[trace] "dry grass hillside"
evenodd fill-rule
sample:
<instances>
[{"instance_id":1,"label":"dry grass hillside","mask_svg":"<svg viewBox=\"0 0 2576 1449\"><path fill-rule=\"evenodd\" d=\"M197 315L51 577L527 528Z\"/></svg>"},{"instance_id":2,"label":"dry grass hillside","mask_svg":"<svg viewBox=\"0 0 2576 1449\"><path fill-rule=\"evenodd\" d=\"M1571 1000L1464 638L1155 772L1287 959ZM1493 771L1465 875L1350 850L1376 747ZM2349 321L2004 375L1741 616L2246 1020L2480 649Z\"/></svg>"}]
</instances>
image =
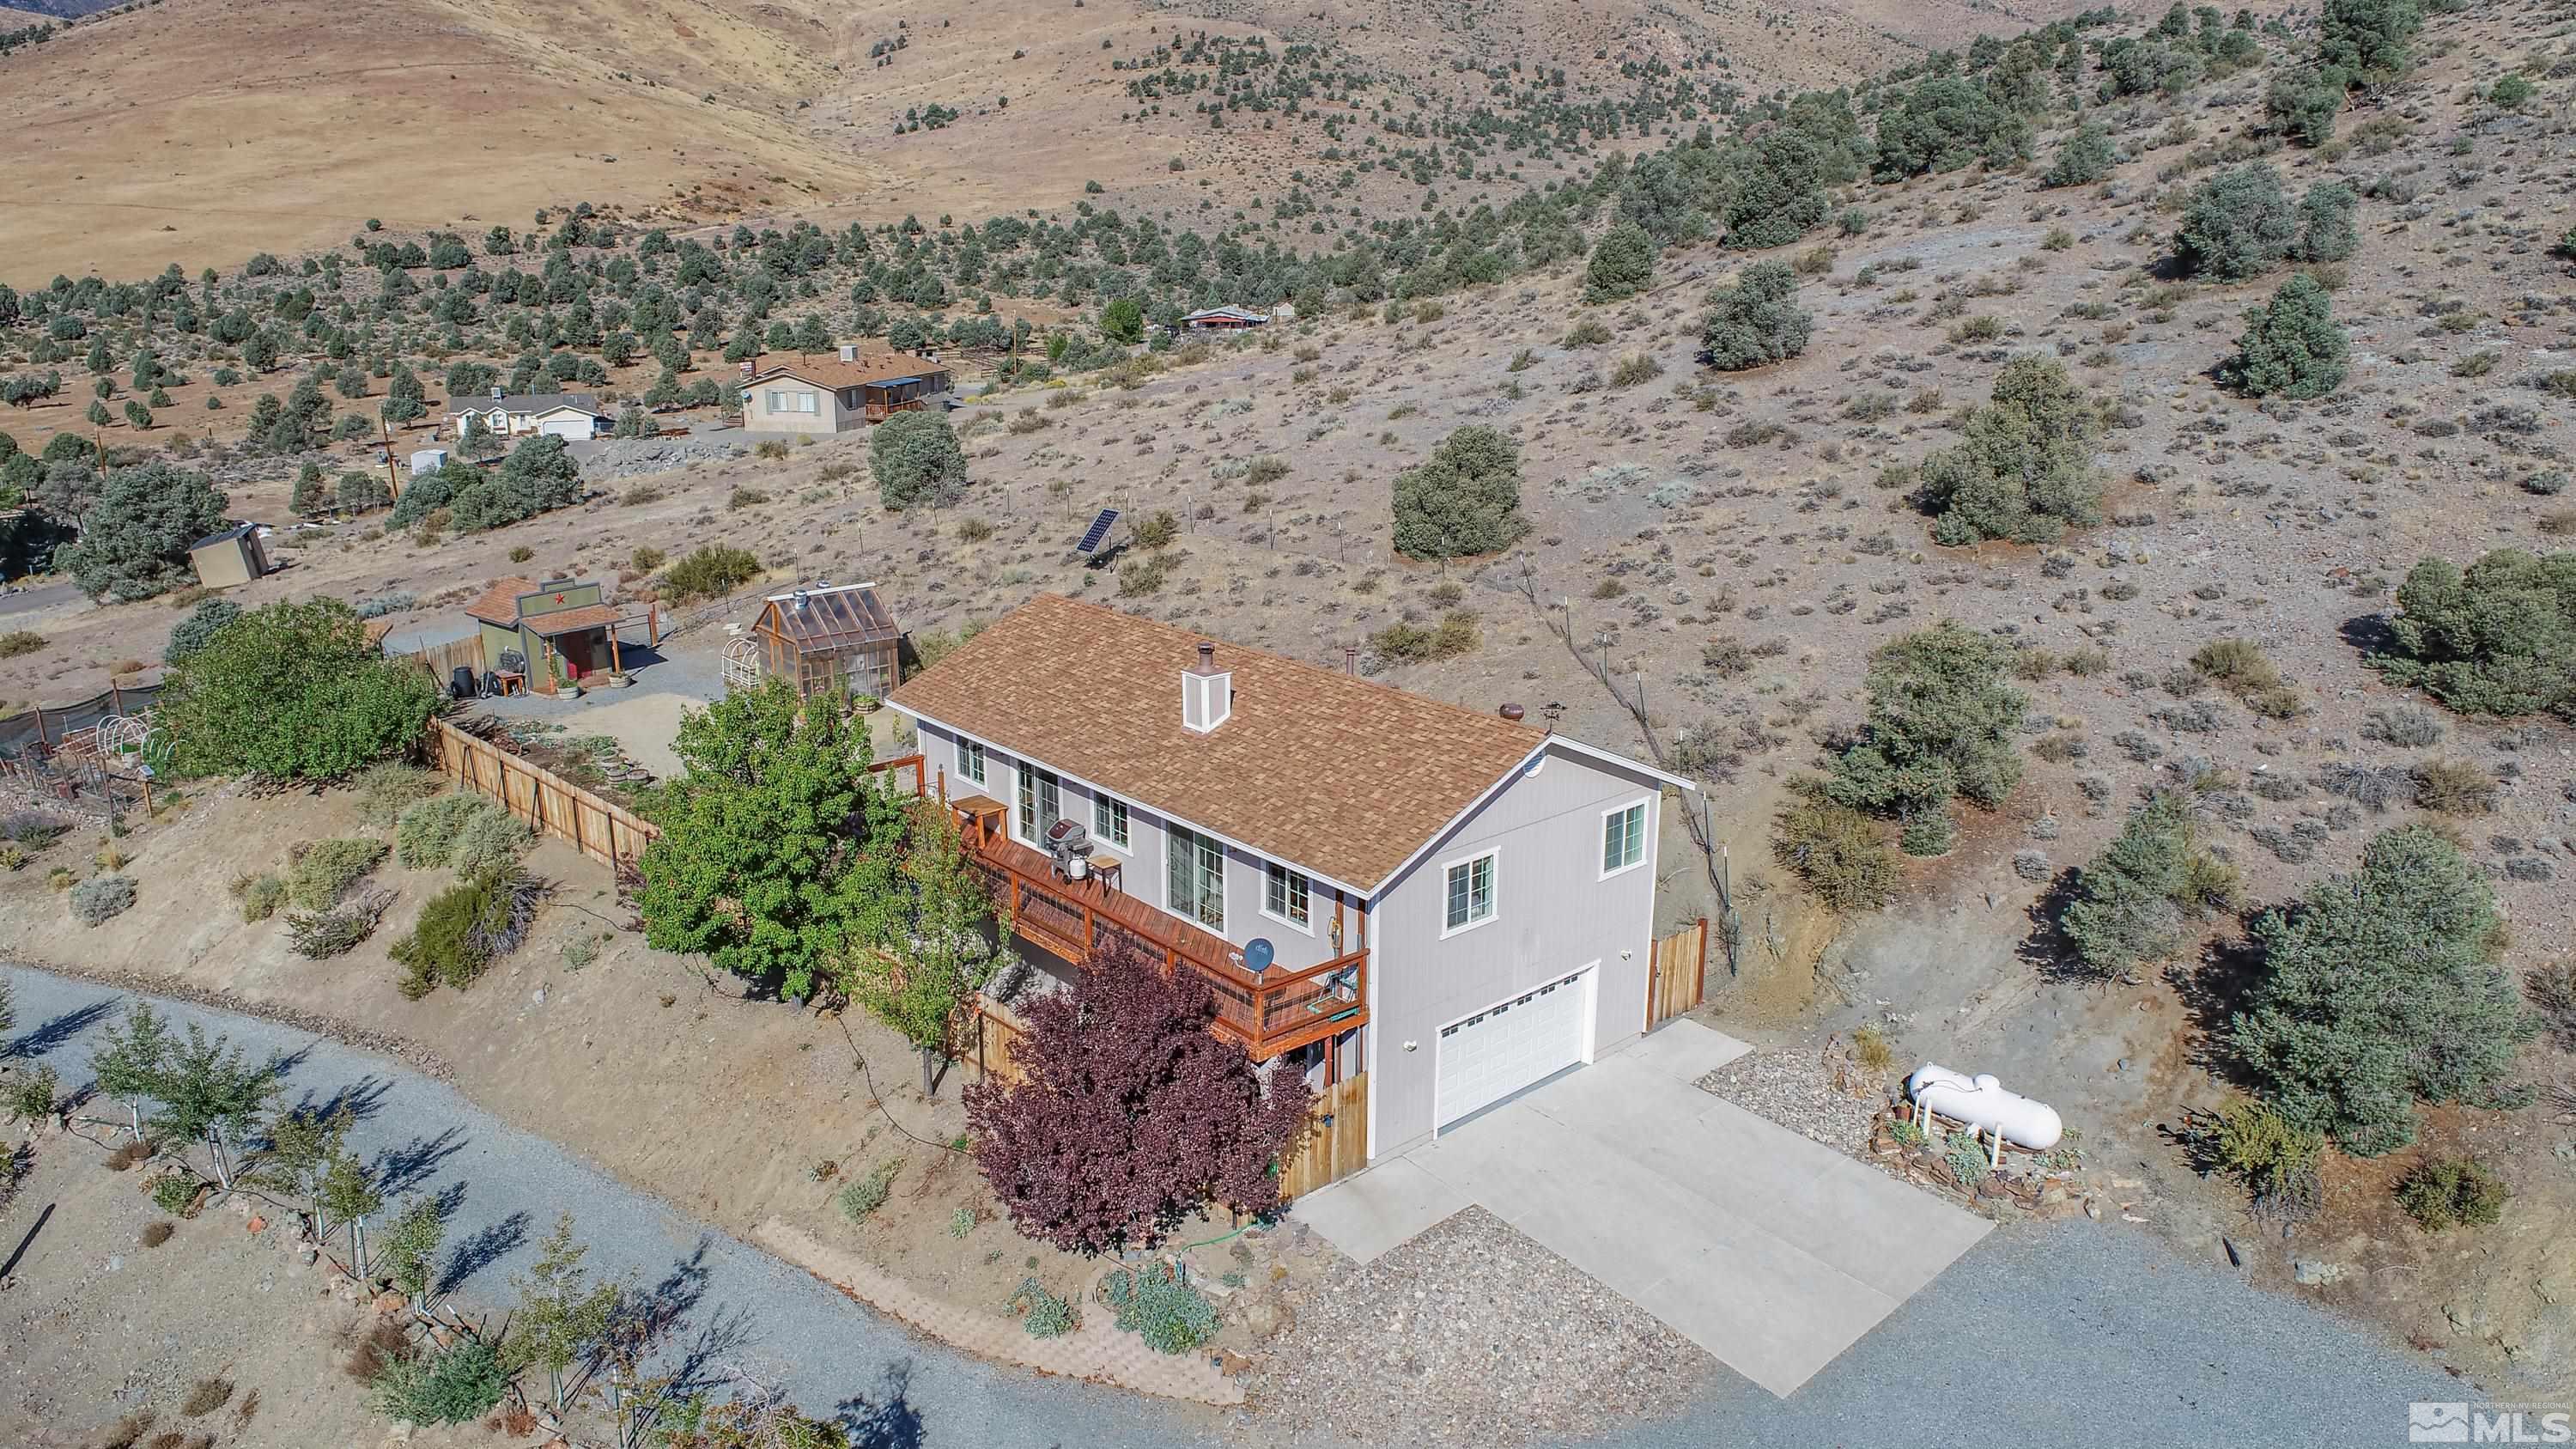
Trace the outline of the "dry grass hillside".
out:
<instances>
[{"instance_id":1,"label":"dry grass hillside","mask_svg":"<svg viewBox=\"0 0 2576 1449\"><path fill-rule=\"evenodd\" d=\"M1961 4L1835 3L1789 18L1751 5L1463 5L1432 0L1159 8L1124 0L1004 0L943 13L890 3L533 0L402 0L371 7L363 27L315 0L168 0L94 19L0 61L0 104L18 121L13 204L0 219L0 252L19 286L59 273L125 277L336 244L369 216L397 229L522 221L536 209L587 200L651 221L992 215L1064 208L1098 180L1115 204L1177 215L1279 189L1285 170L1318 163L1321 119L1383 100L1433 113L1486 98L1485 65L1566 71L1571 99L1624 100L1642 84L1636 65L1687 66L1748 93L1848 82L1982 27L2007 32L2081 8L2060 0L2004 15ZM1361 100L1216 132L1180 100L1147 115L1113 64L1197 31L1311 47L1321 66L1367 78ZM954 124L896 136L899 117L936 104L962 113ZM1461 188L1455 201L1504 200L1519 188L1498 175Z\"/></svg>"}]
</instances>

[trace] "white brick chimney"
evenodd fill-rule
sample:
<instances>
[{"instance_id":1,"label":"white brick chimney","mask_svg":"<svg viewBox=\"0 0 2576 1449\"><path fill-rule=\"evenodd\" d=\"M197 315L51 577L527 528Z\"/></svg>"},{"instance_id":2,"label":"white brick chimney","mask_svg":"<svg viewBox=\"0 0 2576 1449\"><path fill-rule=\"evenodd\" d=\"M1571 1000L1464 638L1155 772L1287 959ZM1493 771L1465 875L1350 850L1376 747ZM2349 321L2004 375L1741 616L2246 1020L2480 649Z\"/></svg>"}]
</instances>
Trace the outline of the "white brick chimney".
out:
<instances>
[{"instance_id":1,"label":"white brick chimney","mask_svg":"<svg viewBox=\"0 0 2576 1449\"><path fill-rule=\"evenodd\" d=\"M1211 733L1231 715L1231 671L1217 669L1214 660L1214 644L1201 641L1196 664L1183 673L1183 719L1186 728L1197 733Z\"/></svg>"}]
</instances>

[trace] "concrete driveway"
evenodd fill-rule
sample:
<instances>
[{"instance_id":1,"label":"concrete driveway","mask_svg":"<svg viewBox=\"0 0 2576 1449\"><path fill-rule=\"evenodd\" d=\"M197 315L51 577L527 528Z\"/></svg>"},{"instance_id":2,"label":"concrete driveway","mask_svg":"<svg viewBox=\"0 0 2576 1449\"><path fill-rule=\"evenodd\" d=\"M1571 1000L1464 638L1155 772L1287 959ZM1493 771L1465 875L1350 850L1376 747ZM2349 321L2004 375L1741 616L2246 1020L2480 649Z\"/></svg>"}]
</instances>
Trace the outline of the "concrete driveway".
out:
<instances>
[{"instance_id":1,"label":"concrete driveway","mask_svg":"<svg viewBox=\"0 0 2576 1449\"><path fill-rule=\"evenodd\" d=\"M1485 1112L1411 1152L1300 1200L1292 1211L1355 1259L1365 1263L1472 1203L1481 1205L1698 1344L1738 1373L1779 1397L1789 1396L1932 1280L1984 1235L1992 1224L1697 1088L1698 1077L1747 1050L1745 1044L1685 1019Z\"/></svg>"}]
</instances>

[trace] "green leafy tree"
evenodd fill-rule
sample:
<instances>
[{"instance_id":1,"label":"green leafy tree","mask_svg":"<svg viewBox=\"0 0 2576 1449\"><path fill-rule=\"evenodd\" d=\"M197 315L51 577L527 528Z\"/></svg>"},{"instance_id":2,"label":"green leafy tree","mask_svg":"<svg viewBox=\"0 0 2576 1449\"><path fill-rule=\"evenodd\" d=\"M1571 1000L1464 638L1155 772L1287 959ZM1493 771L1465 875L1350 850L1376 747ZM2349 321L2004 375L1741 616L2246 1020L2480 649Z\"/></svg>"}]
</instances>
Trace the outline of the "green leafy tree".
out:
<instances>
[{"instance_id":1,"label":"green leafy tree","mask_svg":"<svg viewBox=\"0 0 2576 1449\"><path fill-rule=\"evenodd\" d=\"M1829 154L1825 146L1800 130L1784 127L1760 138L1731 164L1732 192L1722 211L1726 246L1741 249L1766 249L1791 244L1822 223L1832 207L1824 189Z\"/></svg>"},{"instance_id":2,"label":"green leafy tree","mask_svg":"<svg viewBox=\"0 0 2576 1449\"><path fill-rule=\"evenodd\" d=\"M318 517L330 508L330 494L325 484L321 468L317 462L308 461L300 467L291 492L289 507L292 512L307 517Z\"/></svg>"},{"instance_id":3,"label":"green leafy tree","mask_svg":"<svg viewBox=\"0 0 2576 1449\"><path fill-rule=\"evenodd\" d=\"M860 864L852 886L865 907L858 946L844 957L838 972L838 987L911 1042L920 1051L925 1097L935 1091L937 1061L953 1056L956 1034L967 1006L999 964L993 942L1008 934L1008 921L997 922L993 902L965 851L954 817L945 812L917 811L897 818L908 838L901 852L881 852Z\"/></svg>"},{"instance_id":4,"label":"green leafy tree","mask_svg":"<svg viewBox=\"0 0 2576 1449\"><path fill-rule=\"evenodd\" d=\"M1831 760L1821 790L1830 801L1871 813L1909 818L1942 814L1951 798L1962 796L1989 807L1999 804L2019 780L2024 764L2013 740L2029 702L2011 683L2011 649L2000 640L1950 620L1932 628L1897 638L1873 654L1866 681L1870 710L1860 738Z\"/></svg>"},{"instance_id":5,"label":"green leafy tree","mask_svg":"<svg viewBox=\"0 0 2576 1449\"><path fill-rule=\"evenodd\" d=\"M148 1003L138 1001L129 1006L120 1026L108 1028L92 1057L93 1072L102 1090L131 1103L150 1102L157 1108L145 1120L153 1140L182 1143L208 1139L218 1132L236 1143L247 1137L280 1087L267 1063L254 1063L223 1035L209 1036L202 1027L190 1022L183 1040L172 1036ZM218 1147L218 1174L224 1169Z\"/></svg>"},{"instance_id":6,"label":"green leafy tree","mask_svg":"<svg viewBox=\"0 0 2576 1449\"><path fill-rule=\"evenodd\" d=\"M937 411L900 411L876 427L870 441L870 460L884 506L893 512L916 506L947 507L960 500L967 480L967 462L948 419Z\"/></svg>"},{"instance_id":7,"label":"green leafy tree","mask_svg":"<svg viewBox=\"0 0 2576 1449\"><path fill-rule=\"evenodd\" d=\"M645 407L629 406L621 411L614 426L613 435L621 439L639 439L655 436L659 431L659 424Z\"/></svg>"},{"instance_id":8,"label":"green leafy tree","mask_svg":"<svg viewBox=\"0 0 2576 1449\"><path fill-rule=\"evenodd\" d=\"M1519 448L1507 435L1492 427L1475 423L1453 431L1426 462L1399 472L1393 483L1394 547L1416 559L1450 558L1497 552L1522 538L1531 526L1518 510L1521 480Z\"/></svg>"},{"instance_id":9,"label":"green leafy tree","mask_svg":"<svg viewBox=\"0 0 2576 1449\"><path fill-rule=\"evenodd\" d=\"M1100 328L1103 335L1113 342L1124 344L1133 344L1141 340L1144 334L1144 315L1141 305L1133 298L1122 297L1110 303L1101 310Z\"/></svg>"},{"instance_id":10,"label":"green leafy tree","mask_svg":"<svg viewBox=\"0 0 2576 1449\"><path fill-rule=\"evenodd\" d=\"M1702 326L1703 359L1714 369L1733 371L1765 366L1802 354L1812 334L1812 315L1797 305L1798 277L1786 263L1773 260L1754 264L1732 285L1712 289Z\"/></svg>"},{"instance_id":11,"label":"green leafy tree","mask_svg":"<svg viewBox=\"0 0 2576 1449\"><path fill-rule=\"evenodd\" d=\"M2067 526L2098 522L2100 487L2092 466L2093 414L2082 390L2054 359L2023 357L2010 362L1997 376L1991 401L1971 415L1960 445L1927 456L1922 466L1922 498L1935 515L1934 536L1940 543L1956 545L1998 538L2033 543L2055 541Z\"/></svg>"},{"instance_id":12,"label":"green leafy tree","mask_svg":"<svg viewBox=\"0 0 2576 1449\"><path fill-rule=\"evenodd\" d=\"M392 372L384 401L380 406L380 415L386 423L399 426L419 420L427 415L425 391L419 379L409 366L397 363Z\"/></svg>"},{"instance_id":13,"label":"green leafy tree","mask_svg":"<svg viewBox=\"0 0 2576 1449\"><path fill-rule=\"evenodd\" d=\"M564 439L549 434L524 438L497 469L476 472L470 484L455 490L447 503L456 528L470 532L505 526L578 501L582 494L578 465Z\"/></svg>"},{"instance_id":14,"label":"green leafy tree","mask_svg":"<svg viewBox=\"0 0 2576 1449\"><path fill-rule=\"evenodd\" d=\"M2343 329L2333 321L2330 296L2311 276L2294 275L2277 290L2268 305L2247 310L2247 328L2240 337L2237 354L2221 368L2226 380L2248 396L2280 395L2296 399L2312 399L2332 393L2345 378L2348 346Z\"/></svg>"},{"instance_id":15,"label":"green leafy tree","mask_svg":"<svg viewBox=\"0 0 2576 1449\"><path fill-rule=\"evenodd\" d=\"M2359 246L2353 219L2356 195L2338 183L2319 183L2293 208L2276 173L2268 164L2254 163L2217 174L2193 192L2175 241L2177 258L2185 273L2221 281L2242 281L2291 259L2326 262L2348 259Z\"/></svg>"},{"instance_id":16,"label":"green leafy tree","mask_svg":"<svg viewBox=\"0 0 2576 1449\"><path fill-rule=\"evenodd\" d=\"M2394 683L2422 688L2456 712L2512 717L2545 712L2576 724L2576 626L2576 551L2537 556L2520 550L2502 549L2485 554L2465 570L2445 559L2427 558L2416 563L2398 590L2398 611L2387 646L2367 661Z\"/></svg>"},{"instance_id":17,"label":"green leafy tree","mask_svg":"<svg viewBox=\"0 0 2576 1449\"><path fill-rule=\"evenodd\" d=\"M1955 170L1979 159L1994 167L2027 158L2032 141L2029 120L1993 100L1978 81L1950 74L1922 79L1904 93L1900 102L1881 111L1876 131L1877 177L1884 182L1924 173Z\"/></svg>"},{"instance_id":18,"label":"green leafy tree","mask_svg":"<svg viewBox=\"0 0 2576 1449\"><path fill-rule=\"evenodd\" d=\"M1633 222L1622 222L1611 227L1594 247L1586 268L1584 300L1592 304L1621 300L1637 295L1651 283L1657 246L1645 228Z\"/></svg>"},{"instance_id":19,"label":"green leafy tree","mask_svg":"<svg viewBox=\"0 0 2576 1449\"><path fill-rule=\"evenodd\" d=\"M421 1199L410 1202L390 1221L380 1237L381 1256L379 1262L396 1287L417 1306L425 1306L435 1282L437 1252L444 1238L444 1217L436 1200Z\"/></svg>"},{"instance_id":20,"label":"green leafy tree","mask_svg":"<svg viewBox=\"0 0 2576 1449\"><path fill-rule=\"evenodd\" d=\"M2306 70L2285 70L2274 75L2266 90L2265 104L2267 118L2282 132L2302 146L2320 146L2331 140L2350 88L2350 75L2339 69L2323 68Z\"/></svg>"},{"instance_id":21,"label":"green leafy tree","mask_svg":"<svg viewBox=\"0 0 2576 1449\"><path fill-rule=\"evenodd\" d=\"M589 1248L574 1241L574 1217L566 1211L540 1245L538 1260L527 1272L510 1280L520 1299L502 1346L501 1361L512 1373L538 1367L548 1374L550 1405L560 1411L569 1400L567 1373L607 1333L627 1286L619 1281L594 1281L583 1262Z\"/></svg>"},{"instance_id":22,"label":"green leafy tree","mask_svg":"<svg viewBox=\"0 0 2576 1449\"><path fill-rule=\"evenodd\" d=\"M86 511L81 538L56 552L56 567L72 574L82 591L92 598L130 602L149 598L193 582L188 546L223 528L228 497L204 475L157 460L109 472L95 504Z\"/></svg>"},{"instance_id":23,"label":"green leafy tree","mask_svg":"<svg viewBox=\"0 0 2576 1449\"><path fill-rule=\"evenodd\" d=\"M185 775L244 774L268 779L333 780L416 742L438 700L436 684L414 665L385 658L354 611L336 599L266 605L232 621L172 667L158 705L173 740L173 765Z\"/></svg>"},{"instance_id":24,"label":"green leafy tree","mask_svg":"<svg viewBox=\"0 0 2576 1449\"><path fill-rule=\"evenodd\" d=\"M2319 59L2323 65L2346 72L2361 84L2378 85L2404 76L2411 67L2411 42L2422 26L2423 12L2418 0L2326 0L2319 13Z\"/></svg>"},{"instance_id":25,"label":"green leafy tree","mask_svg":"<svg viewBox=\"0 0 2576 1449\"><path fill-rule=\"evenodd\" d=\"M504 446L491 430L483 415L469 412L459 437L457 451L463 458L479 461L499 456Z\"/></svg>"},{"instance_id":26,"label":"green leafy tree","mask_svg":"<svg viewBox=\"0 0 2576 1449\"><path fill-rule=\"evenodd\" d=\"M819 973L885 935L887 861L903 837L902 806L867 768L871 759L866 724L836 692L800 701L791 682L774 678L683 715L674 748L685 771L660 790L649 812L662 831L639 860L647 940L658 949L709 956L717 966L794 997L810 996Z\"/></svg>"},{"instance_id":27,"label":"green leafy tree","mask_svg":"<svg viewBox=\"0 0 2576 1449\"><path fill-rule=\"evenodd\" d=\"M2417 1101L2493 1108L2517 1105L2529 1094L2510 1083L2519 1046L2538 1034L2541 1024L2500 962L2506 935L2489 884L2477 865L2428 827L2408 826L2382 833L2367 845L2357 873L2331 877L2293 906L2258 917L2249 934L2262 959L2245 1005L2231 1023L2230 1041L2247 1068L2292 1125L2330 1133L2346 1151L2362 1156L2385 1156L2415 1139Z\"/></svg>"},{"instance_id":28,"label":"green leafy tree","mask_svg":"<svg viewBox=\"0 0 2576 1449\"><path fill-rule=\"evenodd\" d=\"M2050 189L2091 184L2107 177L2116 159L2116 152L2106 128L2100 122L2085 120L2061 142L2049 168L2043 175L2042 185Z\"/></svg>"}]
</instances>

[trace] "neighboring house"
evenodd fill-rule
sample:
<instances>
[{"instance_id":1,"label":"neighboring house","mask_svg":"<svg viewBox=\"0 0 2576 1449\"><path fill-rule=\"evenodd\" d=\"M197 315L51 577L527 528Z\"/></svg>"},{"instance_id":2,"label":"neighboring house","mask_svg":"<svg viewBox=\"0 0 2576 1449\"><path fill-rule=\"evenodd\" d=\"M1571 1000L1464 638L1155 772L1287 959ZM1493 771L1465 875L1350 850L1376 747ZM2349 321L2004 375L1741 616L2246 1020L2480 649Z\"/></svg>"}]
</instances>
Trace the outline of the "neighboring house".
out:
<instances>
[{"instance_id":1,"label":"neighboring house","mask_svg":"<svg viewBox=\"0 0 2576 1449\"><path fill-rule=\"evenodd\" d=\"M504 439L526 435L549 435L582 440L605 432L612 419L603 411L596 397L588 394L508 395L496 389L488 399L451 398L446 421L454 437L462 438L469 417L479 417L495 437Z\"/></svg>"},{"instance_id":2,"label":"neighboring house","mask_svg":"<svg viewBox=\"0 0 2576 1449\"><path fill-rule=\"evenodd\" d=\"M550 694L591 674L623 669L618 628L629 620L603 598L602 584L595 580L562 579L541 583L518 576L497 579L464 610L476 623L485 670L520 675L535 692ZM649 634L658 632L655 617L648 612L643 621Z\"/></svg>"},{"instance_id":3,"label":"neighboring house","mask_svg":"<svg viewBox=\"0 0 2576 1449\"><path fill-rule=\"evenodd\" d=\"M889 696L888 704L916 722L927 771L964 819L979 865L1008 891L1017 936L1067 962L1122 937L1211 981L1222 1031L1262 1059L1286 1058L1318 1085L1366 1072L1369 1157L1380 1158L1644 1031L1655 936L1656 848L1666 791L1694 789L1685 779L1521 722L1517 706L1484 713L1086 603L1044 594L1000 619ZM1093 857L1119 878L1068 884L1053 871L1044 841L1058 818L1088 827ZM1244 953L1257 938L1271 943L1273 963L1258 971Z\"/></svg>"},{"instance_id":4,"label":"neighboring house","mask_svg":"<svg viewBox=\"0 0 2576 1449\"><path fill-rule=\"evenodd\" d=\"M886 419L896 412L927 409L953 390L953 376L937 358L904 353L863 354L854 346L842 346L836 359L801 355L783 360L755 359L742 386L743 427L749 431L824 434L854 430Z\"/></svg>"},{"instance_id":5,"label":"neighboring house","mask_svg":"<svg viewBox=\"0 0 2576 1449\"><path fill-rule=\"evenodd\" d=\"M218 589L247 583L267 573L270 567L264 551L261 527L254 523L244 523L190 544L188 551L199 583L206 588Z\"/></svg>"},{"instance_id":6,"label":"neighboring house","mask_svg":"<svg viewBox=\"0 0 2576 1449\"><path fill-rule=\"evenodd\" d=\"M1237 330L1262 327L1272 320L1271 315L1254 312L1238 306L1227 305L1220 307L1189 312L1180 321L1185 330Z\"/></svg>"}]
</instances>

